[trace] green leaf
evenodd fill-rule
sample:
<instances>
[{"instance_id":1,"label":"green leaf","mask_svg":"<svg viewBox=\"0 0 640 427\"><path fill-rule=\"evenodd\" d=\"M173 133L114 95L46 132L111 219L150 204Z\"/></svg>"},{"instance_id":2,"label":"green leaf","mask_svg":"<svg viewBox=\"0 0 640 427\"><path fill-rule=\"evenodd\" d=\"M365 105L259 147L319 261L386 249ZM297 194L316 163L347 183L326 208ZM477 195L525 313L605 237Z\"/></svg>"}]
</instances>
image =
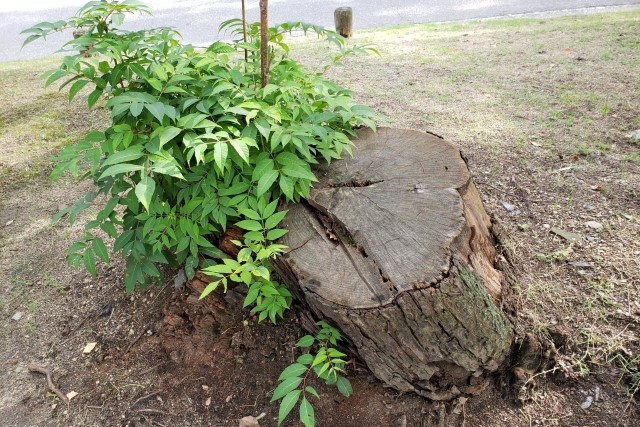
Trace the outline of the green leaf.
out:
<instances>
[{"instance_id":1,"label":"green leaf","mask_svg":"<svg viewBox=\"0 0 640 427\"><path fill-rule=\"evenodd\" d=\"M310 365L313 361L313 355L309 353L307 353L302 355L297 358L297 362L304 365Z\"/></svg>"},{"instance_id":2,"label":"green leaf","mask_svg":"<svg viewBox=\"0 0 640 427\"><path fill-rule=\"evenodd\" d=\"M125 289L127 293L131 293L135 288L136 283L145 283L146 279L143 269L143 261L136 259L132 256L127 257L127 264L125 274Z\"/></svg>"},{"instance_id":3,"label":"green leaf","mask_svg":"<svg viewBox=\"0 0 640 427\"><path fill-rule=\"evenodd\" d=\"M288 366L279 376L278 381L281 381L291 377L296 377L300 376L308 370L309 368L299 363L295 363Z\"/></svg>"},{"instance_id":4,"label":"green leaf","mask_svg":"<svg viewBox=\"0 0 640 427\"><path fill-rule=\"evenodd\" d=\"M187 259L185 263L185 270L187 278L187 279L192 280L195 275L195 270L198 266L198 257L191 255L187 258Z\"/></svg>"},{"instance_id":5,"label":"green leaf","mask_svg":"<svg viewBox=\"0 0 640 427\"><path fill-rule=\"evenodd\" d=\"M236 226L245 230L254 231L262 231L263 229L262 225L260 222L253 220L243 220L236 223Z\"/></svg>"},{"instance_id":6,"label":"green leaf","mask_svg":"<svg viewBox=\"0 0 640 427\"><path fill-rule=\"evenodd\" d=\"M272 229L282 221L286 215L288 211L284 210L285 211L280 211L270 216L266 219L265 226L266 229Z\"/></svg>"},{"instance_id":7,"label":"green leaf","mask_svg":"<svg viewBox=\"0 0 640 427\"><path fill-rule=\"evenodd\" d=\"M161 147L181 133L182 130L178 128L169 126L171 127L169 127L163 128L159 135L160 147Z\"/></svg>"},{"instance_id":8,"label":"green leaf","mask_svg":"<svg viewBox=\"0 0 640 427\"><path fill-rule=\"evenodd\" d=\"M53 83L54 82L70 74L69 73L69 72L65 70L56 70L50 74L47 79L45 83L45 87L47 87Z\"/></svg>"},{"instance_id":9,"label":"green leaf","mask_svg":"<svg viewBox=\"0 0 640 427\"><path fill-rule=\"evenodd\" d=\"M108 263L109 263L110 260L108 251L102 239L98 238L94 238L92 242L92 248L94 252L103 262Z\"/></svg>"},{"instance_id":10,"label":"green leaf","mask_svg":"<svg viewBox=\"0 0 640 427\"><path fill-rule=\"evenodd\" d=\"M298 377L290 377L281 382L275 390L272 397L271 402L275 401L285 396L290 392L298 387L302 381L302 378Z\"/></svg>"},{"instance_id":11,"label":"green leaf","mask_svg":"<svg viewBox=\"0 0 640 427\"><path fill-rule=\"evenodd\" d=\"M154 89L158 91L162 91L163 87L163 84L156 78L151 77L146 79L147 83Z\"/></svg>"},{"instance_id":12,"label":"green leaf","mask_svg":"<svg viewBox=\"0 0 640 427\"><path fill-rule=\"evenodd\" d=\"M269 230L267 234L266 239L270 241L275 241L283 236L288 233L288 230L284 229L272 229L274 230Z\"/></svg>"},{"instance_id":13,"label":"green leaf","mask_svg":"<svg viewBox=\"0 0 640 427\"><path fill-rule=\"evenodd\" d=\"M304 348L309 347L313 345L315 341L314 337L310 335L305 335L297 342L296 346Z\"/></svg>"},{"instance_id":14,"label":"green leaf","mask_svg":"<svg viewBox=\"0 0 640 427\"><path fill-rule=\"evenodd\" d=\"M114 242L114 246L113 248L114 252L120 251L126 245L133 239L135 234L134 230L125 230Z\"/></svg>"},{"instance_id":15,"label":"green leaf","mask_svg":"<svg viewBox=\"0 0 640 427\"><path fill-rule=\"evenodd\" d=\"M228 146L225 142L220 142L215 144L214 149L214 160L216 164L221 171L224 171L224 165L226 161L228 154Z\"/></svg>"},{"instance_id":16,"label":"green leaf","mask_svg":"<svg viewBox=\"0 0 640 427\"><path fill-rule=\"evenodd\" d=\"M165 106L166 105L161 102L154 102L156 103L144 105L150 113L161 123L163 118L165 114Z\"/></svg>"},{"instance_id":17,"label":"green leaf","mask_svg":"<svg viewBox=\"0 0 640 427\"><path fill-rule=\"evenodd\" d=\"M291 411L295 406L299 399L302 390L293 390L287 394L283 399L280 404L278 418L278 425L280 425L286 418Z\"/></svg>"},{"instance_id":18,"label":"green leaf","mask_svg":"<svg viewBox=\"0 0 640 427\"><path fill-rule=\"evenodd\" d=\"M265 139L266 140L268 140L270 132L270 125L267 119L263 117L261 117L254 121L254 124L260 133Z\"/></svg>"},{"instance_id":19,"label":"green leaf","mask_svg":"<svg viewBox=\"0 0 640 427\"><path fill-rule=\"evenodd\" d=\"M265 207L262 213L263 217L267 218L273 215L278 205L279 201L278 199L275 199Z\"/></svg>"},{"instance_id":20,"label":"green leaf","mask_svg":"<svg viewBox=\"0 0 640 427\"><path fill-rule=\"evenodd\" d=\"M136 102L132 102L129 108L130 112L133 117L137 117L140 115L144 108L144 104L142 103Z\"/></svg>"},{"instance_id":21,"label":"green leaf","mask_svg":"<svg viewBox=\"0 0 640 427\"><path fill-rule=\"evenodd\" d=\"M70 87L69 92L68 101L72 101L80 90L86 86L89 82L89 80L79 80L75 82L74 82L72 86Z\"/></svg>"},{"instance_id":22,"label":"green leaf","mask_svg":"<svg viewBox=\"0 0 640 427\"><path fill-rule=\"evenodd\" d=\"M262 93L263 97L266 97L272 93L279 89L279 86L269 83L263 88L262 89Z\"/></svg>"},{"instance_id":23,"label":"green leaf","mask_svg":"<svg viewBox=\"0 0 640 427\"><path fill-rule=\"evenodd\" d=\"M255 211L251 209L247 208L243 208L241 207L239 208L238 209L238 213L239 213L245 217L251 219L258 221L262 219L260 215Z\"/></svg>"},{"instance_id":24,"label":"green leaf","mask_svg":"<svg viewBox=\"0 0 640 427\"><path fill-rule=\"evenodd\" d=\"M256 282L256 286L252 285L248 292L246 296L243 304L243 308L245 308L255 302L260 293L260 284Z\"/></svg>"},{"instance_id":25,"label":"green leaf","mask_svg":"<svg viewBox=\"0 0 640 427\"><path fill-rule=\"evenodd\" d=\"M111 222L106 222L102 224L101 223L100 227L102 230L106 232L109 236L113 238L117 237L118 233L113 223Z\"/></svg>"},{"instance_id":26,"label":"green leaf","mask_svg":"<svg viewBox=\"0 0 640 427\"><path fill-rule=\"evenodd\" d=\"M338 358L346 356L347 355L334 348L328 348L327 352L330 357L333 358Z\"/></svg>"},{"instance_id":27,"label":"green leaf","mask_svg":"<svg viewBox=\"0 0 640 427\"><path fill-rule=\"evenodd\" d=\"M87 101L90 108L99 100L103 93L103 89L97 88L95 90L91 92L88 96L88 100Z\"/></svg>"},{"instance_id":28,"label":"green leaf","mask_svg":"<svg viewBox=\"0 0 640 427\"><path fill-rule=\"evenodd\" d=\"M252 180L255 181L259 180L263 176L270 171L274 170L274 161L269 158L264 158L257 162L252 173Z\"/></svg>"},{"instance_id":29,"label":"green leaf","mask_svg":"<svg viewBox=\"0 0 640 427\"><path fill-rule=\"evenodd\" d=\"M140 201L147 211L149 211L149 206L152 198L155 191L156 185L155 181L150 176L144 175L140 181L135 188L135 193L139 201Z\"/></svg>"},{"instance_id":30,"label":"green leaf","mask_svg":"<svg viewBox=\"0 0 640 427\"><path fill-rule=\"evenodd\" d=\"M310 170L308 165L287 165L280 168L283 174L291 177L298 178L307 179L311 181L317 181L317 179L313 173Z\"/></svg>"},{"instance_id":31,"label":"green leaf","mask_svg":"<svg viewBox=\"0 0 640 427\"><path fill-rule=\"evenodd\" d=\"M330 362L325 362L320 369L316 372L318 377L322 378L323 373L328 370L331 366Z\"/></svg>"},{"instance_id":32,"label":"green leaf","mask_svg":"<svg viewBox=\"0 0 640 427\"><path fill-rule=\"evenodd\" d=\"M321 348L316 355L312 364L312 368L326 361L327 360L327 356L325 348Z\"/></svg>"},{"instance_id":33,"label":"green leaf","mask_svg":"<svg viewBox=\"0 0 640 427\"><path fill-rule=\"evenodd\" d=\"M93 276L96 276L96 267L95 258L94 254L92 250L87 249L84 253L83 258L84 263L85 267L89 273Z\"/></svg>"},{"instance_id":34,"label":"green leaf","mask_svg":"<svg viewBox=\"0 0 640 427\"><path fill-rule=\"evenodd\" d=\"M320 397L317 391L311 386L307 386L304 390L317 398L319 398Z\"/></svg>"},{"instance_id":35,"label":"green leaf","mask_svg":"<svg viewBox=\"0 0 640 427\"><path fill-rule=\"evenodd\" d=\"M245 141L244 139L233 139L229 141L229 142L233 147L240 157L247 163L249 163L249 147Z\"/></svg>"},{"instance_id":36,"label":"green leaf","mask_svg":"<svg viewBox=\"0 0 640 427\"><path fill-rule=\"evenodd\" d=\"M98 214L96 218L101 221L103 221L107 219L111 214L115 208L118 204L120 200L121 199L117 196L113 196L115 197L110 198L108 202L106 203L104 207Z\"/></svg>"},{"instance_id":37,"label":"green leaf","mask_svg":"<svg viewBox=\"0 0 640 427\"><path fill-rule=\"evenodd\" d=\"M279 165L284 166L303 166L307 164L306 162L298 157L294 154L287 151L279 153L276 159Z\"/></svg>"},{"instance_id":38,"label":"green leaf","mask_svg":"<svg viewBox=\"0 0 640 427\"><path fill-rule=\"evenodd\" d=\"M315 427L315 417L314 410L312 406L308 400L304 396L300 405L300 420L304 425L306 427Z\"/></svg>"},{"instance_id":39,"label":"green leaf","mask_svg":"<svg viewBox=\"0 0 640 427\"><path fill-rule=\"evenodd\" d=\"M280 189L287 198L289 200L294 200L294 186L295 182L290 178L283 175L280 175L279 184Z\"/></svg>"},{"instance_id":40,"label":"green leaf","mask_svg":"<svg viewBox=\"0 0 640 427\"><path fill-rule=\"evenodd\" d=\"M117 164L109 167L101 174L98 180L101 180L106 177L130 172L139 171L145 169L140 165L128 164L120 163L122 164Z\"/></svg>"},{"instance_id":41,"label":"green leaf","mask_svg":"<svg viewBox=\"0 0 640 427\"><path fill-rule=\"evenodd\" d=\"M346 397L349 397L352 393L353 392L352 387L350 382L347 378L340 376L337 380L336 385L340 393Z\"/></svg>"},{"instance_id":42,"label":"green leaf","mask_svg":"<svg viewBox=\"0 0 640 427\"><path fill-rule=\"evenodd\" d=\"M270 170L260 177L257 187L256 192L256 196L259 197L266 193L271 187L278 177L279 173L275 170Z\"/></svg>"},{"instance_id":43,"label":"green leaf","mask_svg":"<svg viewBox=\"0 0 640 427\"><path fill-rule=\"evenodd\" d=\"M157 173L171 176L179 178L184 179L182 174L175 161L165 160L161 160L154 163L150 168L150 170Z\"/></svg>"},{"instance_id":44,"label":"green leaf","mask_svg":"<svg viewBox=\"0 0 640 427\"><path fill-rule=\"evenodd\" d=\"M229 112L240 115L246 115L250 112L249 111L243 108L239 107L232 107L228 108L228 110Z\"/></svg>"},{"instance_id":45,"label":"green leaf","mask_svg":"<svg viewBox=\"0 0 640 427\"><path fill-rule=\"evenodd\" d=\"M140 146L133 146L121 151L116 152L107 157L101 166L108 166L114 164L124 163L139 159L143 156L142 149Z\"/></svg>"},{"instance_id":46,"label":"green leaf","mask_svg":"<svg viewBox=\"0 0 640 427\"><path fill-rule=\"evenodd\" d=\"M217 289L221 282L220 280L216 280L218 281L214 281L207 285L207 286L203 291L199 298L200 300L204 298Z\"/></svg>"}]
</instances>

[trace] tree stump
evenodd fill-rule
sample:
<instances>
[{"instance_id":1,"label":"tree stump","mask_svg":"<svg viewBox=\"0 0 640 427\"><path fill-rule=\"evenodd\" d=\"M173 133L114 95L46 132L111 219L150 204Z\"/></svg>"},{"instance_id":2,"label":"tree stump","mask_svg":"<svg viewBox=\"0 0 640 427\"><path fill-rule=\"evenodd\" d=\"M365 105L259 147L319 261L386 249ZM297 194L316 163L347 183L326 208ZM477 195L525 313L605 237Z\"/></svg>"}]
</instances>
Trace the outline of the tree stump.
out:
<instances>
[{"instance_id":1,"label":"tree stump","mask_svg":"<svg viewBox=\"0 0 640 427\"><path fill-rule=\"evenodd\" d=\"M308 203L290 206L284 226L289 232L282 241L291 248L274 264L284 282L306 302L315 317L327 319L341 329L360 357L380 380L402 392L414 392L434 400L450 400L461 394L476 394L484 387L486 374L497 370L508 355L514 336L513 327L500 308L504 282L503 274L495 267L498 257L489 219L459 149L439 137L419 131L382 128L376 133L368 130L359 131L353 158L320 166L316 170L319 181L313 188Z\"/></svg>"},{"instance_id":2,"label":"tree stump","mask_svg":"<svg viewBox=\"0 0 640 427\"><path fill-rule=\"evenodd\" d=\"M352 37L352 7L340 7L334 10L334 20L336 31L342 36L346 38Z\"/></svg>"}]
</instances>

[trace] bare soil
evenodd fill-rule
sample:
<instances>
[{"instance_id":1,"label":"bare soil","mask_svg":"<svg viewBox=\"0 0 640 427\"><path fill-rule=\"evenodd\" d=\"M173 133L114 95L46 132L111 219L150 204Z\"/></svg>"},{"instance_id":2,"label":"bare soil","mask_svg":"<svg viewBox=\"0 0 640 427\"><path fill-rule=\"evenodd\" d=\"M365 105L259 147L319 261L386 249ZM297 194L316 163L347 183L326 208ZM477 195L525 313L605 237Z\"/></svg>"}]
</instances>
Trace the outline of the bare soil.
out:
<instances>
[{"instance_id":1,"label":"bare soil","mask_svg":"<svg viewBox=\"0 0 640 427\"><path fill-rule=\"evenodd\" d=\"M357 360L348 367L355 394L347 399L318 384L322 398L315 404L318 426L640 426L637 392L640 385L640 142L629 135L640 126L640 10L630 12L554 19L508 20L392 28L358 34L355 40L375 42L383 55L353 58L329 73L342 84L353 89L357 98L387 115L391 126L431 131L460 146L467 157L487 209L508 233L518 281L510 296L517 309L517 329L520 338L532 334L558 348L552 362L521 389L509 388L499 376L481 396L446 406L384 388ZM44 89L38 77L53 61L0 64L0 350L0 417L3 426L237 426L240 417L263 414L261 426L276 426L277 405L269 402L278 374L295 357L293 344L304 333L295 309L279 325L261 324L239 306L240 297L232 292L203 304L189 288L174 289L172 271L161 286L131 295L124 294L122 260L101 266L96 279L66 266L65 249L80 233L91 211L74 225L50 223L52 214L79 198L91 185L66 179L49 183L50 156L89 129L106 125L104 110L86 111L81 102L67 103L64 94ZM312 65L328 52L322 44L298 38L292 44L304 61ZM77 392L68 406L47 389L44 375L28 371L32 363L48 368L62 393ZM551 231L554 227L581 235L579 240L571 243ZM98 343L89 354L82 353L87 343ZM297 425L295 416L284 425Z\"/></svg>"}]
</instances>

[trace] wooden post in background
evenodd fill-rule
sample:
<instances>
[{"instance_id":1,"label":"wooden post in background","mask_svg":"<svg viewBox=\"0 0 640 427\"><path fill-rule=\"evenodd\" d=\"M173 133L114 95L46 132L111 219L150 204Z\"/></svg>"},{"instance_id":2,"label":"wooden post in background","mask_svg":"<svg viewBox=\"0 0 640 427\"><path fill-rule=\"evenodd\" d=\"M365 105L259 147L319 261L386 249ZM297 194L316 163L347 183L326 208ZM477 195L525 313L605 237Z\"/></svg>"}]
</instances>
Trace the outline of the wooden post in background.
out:
<instances>
[{"instance_id":1,"label":"wooden post in background","mask_svg":"<svg viewBox=\"0 0 640 427\"><path fill-rule=\"evenodd\" d=\"M334 10L334 19L336 31L337 32L344 37L348 38L352 37L352 7L340 7Z\"/></svg>"}]
</instances>

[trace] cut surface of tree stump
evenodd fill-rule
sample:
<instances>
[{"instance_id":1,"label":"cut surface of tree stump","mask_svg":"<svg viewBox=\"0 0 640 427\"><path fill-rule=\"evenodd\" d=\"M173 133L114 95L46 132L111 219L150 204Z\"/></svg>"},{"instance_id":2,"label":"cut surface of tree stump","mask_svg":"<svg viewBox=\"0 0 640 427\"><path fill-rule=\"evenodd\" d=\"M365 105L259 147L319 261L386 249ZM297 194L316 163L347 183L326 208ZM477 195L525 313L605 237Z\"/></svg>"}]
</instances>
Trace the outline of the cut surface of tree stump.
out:
<instances>
[{"instance_id":1,"label":"cut surface of tree stump","mask_svg":"<svg viewBox=\"0 0 640 427\"><path fill-rule=\"evenodd\" d=\"M291 206L284 225L289 231L282 242L290 247L288 252L277 260L275 266L283 280L304 299L316 317L327 319L339 327L374 374L386 384L404 392L412 391L435 400L449 400L461 394L476 394L484 387L486 374L497 370L508 355L514 334L511 324L499 307L504 287L504 275L494 267L497 255L490 222L460 151L439 137L419 131L382 128L376 133L368 130L359 131L353 158L317 167L318 180L307 203Z\"/></svg>"},{"instance_id":2,"label":"cut surface of tree stump","mask_svg":"<svg viewBox=\"0 0 640 427\"><path fill-rule=\"evenodd\" d=\"M344 37L348 38L352 37L352 7L340 7L334 10L334 20L336 31L337 32Z\"/></svg>"}]
</instances>

